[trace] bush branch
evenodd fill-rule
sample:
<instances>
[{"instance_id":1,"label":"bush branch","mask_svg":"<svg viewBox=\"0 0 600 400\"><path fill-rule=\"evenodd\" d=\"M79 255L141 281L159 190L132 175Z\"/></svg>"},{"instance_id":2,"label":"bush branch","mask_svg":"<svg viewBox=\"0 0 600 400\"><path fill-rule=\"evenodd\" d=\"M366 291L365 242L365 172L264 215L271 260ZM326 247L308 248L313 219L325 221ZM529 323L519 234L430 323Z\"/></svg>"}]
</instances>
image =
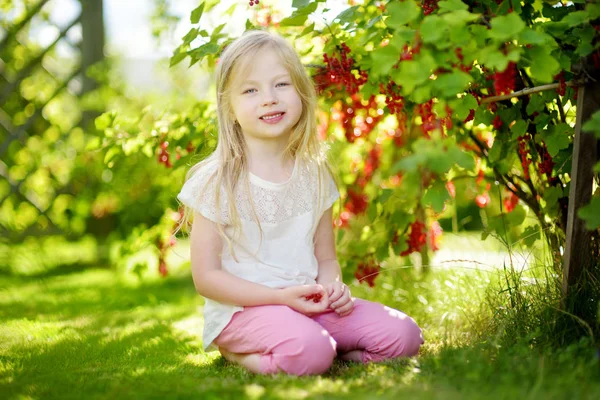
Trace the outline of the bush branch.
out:
<instances>
[{"instance_id":1,"label":"bush branch","mask_svg":"<svg viewBox=\"0 0 600 400\"><path fill-rule=\"evenodd\" d=\"M524 89L510 94L497 96L492 96L481 99L482 104L486 103L490 103L510 99L514 97L519 97L529 95L531 94L549 90L555 90L560 87L560 83L553 83L551 84L543 85ZM581 82L577 81L570 81L565 83L568 86L577 86L581 85Z\"/></svg>"}]
</instances>

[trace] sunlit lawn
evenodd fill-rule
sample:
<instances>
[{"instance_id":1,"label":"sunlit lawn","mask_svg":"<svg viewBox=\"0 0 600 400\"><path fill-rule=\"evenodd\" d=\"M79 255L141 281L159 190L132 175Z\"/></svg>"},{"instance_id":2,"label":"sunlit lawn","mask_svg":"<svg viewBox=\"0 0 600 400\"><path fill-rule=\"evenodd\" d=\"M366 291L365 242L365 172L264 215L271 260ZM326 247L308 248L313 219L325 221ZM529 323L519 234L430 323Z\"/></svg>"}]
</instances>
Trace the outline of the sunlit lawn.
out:
<instances>
[{"instance_id":1,"label":"sunlit lawn","mask_svg":"<svg viewBox=\"0 0 600 400\"><path fill-rule=\"evenodd\" d=\"M491 313L485 309L485 289L494 278L494 273L469 269L433 268L428 276L422 277L411 269L390 267L378 279L376 289L353 285L353 295L384 302L412 314L424 328L426 343L419 358L366 366L337 362L327 374L320 377L256 376L226 362L216 353L205 354L201 349L202 300L196 295L187 267L175 268L167 279L148 279L143 283L102 268L92 268L68 273L68 268L34 276L0 275L0 398L82 398L193 398L197 399L258 398L296 399L307 398L403 398L462 399L467 398L520 399L524 398L557 399L600 398L600 365L591 346L581 345L558 351L532 350L526 344L503 349L494 338L499 332L478 338L474 333L483 332Z\"/></svg>"}]
</instances>

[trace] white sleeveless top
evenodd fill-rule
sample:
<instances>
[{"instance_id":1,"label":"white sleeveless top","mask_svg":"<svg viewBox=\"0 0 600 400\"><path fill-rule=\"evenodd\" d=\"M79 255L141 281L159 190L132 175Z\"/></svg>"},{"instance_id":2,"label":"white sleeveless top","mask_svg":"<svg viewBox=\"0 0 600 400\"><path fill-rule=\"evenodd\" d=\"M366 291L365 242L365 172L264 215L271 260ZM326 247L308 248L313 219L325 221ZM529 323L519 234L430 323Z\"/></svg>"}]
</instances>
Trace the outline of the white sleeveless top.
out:
<instances>
[{"instance_id":1,"label":"white sleeveless top","mask_svg":"<svg viewBox=\"0 0 600 400\"><path fill-rule=\"evenodd\" d=\"M267 181L253 174L249 173L249 186L256 213L263 231L262 243L259 227L255 219L245 186L240 184L236 194L236 206L241 220L242 234L232 245L238 261L234 260L226 243L223 244L222 259L222 269L246 280L273 288L283 288L297 285L317 283L318 265L315 255L313 239L317 223L325 210L332 206L340 195L332 178L327 172L323 180L323 193L318 197L318 174L316 166L301 161L296 157L293 173L288 182L276 183ZM225 234L231 239L234 230L229 224L227 198L222 190L220 214L217 219L215 203L215 184L214 175L219 163L215 160L208 163L198 170L184 185L177 197L184 204L210 220L224 225ZM203 342L204 350L217 350L212 342L227 325L235 313L244 310L242 306L224 304L205 298Z\"/></svg>"}]
</instances>

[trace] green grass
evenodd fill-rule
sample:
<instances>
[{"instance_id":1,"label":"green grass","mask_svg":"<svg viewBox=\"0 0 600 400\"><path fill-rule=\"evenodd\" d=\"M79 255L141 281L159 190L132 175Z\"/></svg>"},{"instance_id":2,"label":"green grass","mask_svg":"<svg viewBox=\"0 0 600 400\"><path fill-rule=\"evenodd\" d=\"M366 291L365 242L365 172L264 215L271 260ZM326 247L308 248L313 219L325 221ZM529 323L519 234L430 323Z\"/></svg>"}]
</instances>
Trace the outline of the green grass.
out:
<instances>
[{"instance_id":1,"label":"green grass","mask_svg":"<svg viewBox=\"0 0 600 400\"><path fill-rule=\"evenodd\" d=\"M360 399L384 398L453 399L564 399L600 399L600 363L589 339L561 348L532 346L530 338L516 338L510 346L489 300L500 297L490 297L501 271L495 273L467 269L435 268L426 276L421 276L411 269L388 265L378 279L376 288L352 285L354 295L382 302L405 311L416 319L424 329L426 342L419 358L365 366L337 361L326 375L314 377L256 376L223 360L218 353L203 353L200 337L202 327L201 298L195 293L191 277L185 267L176 268L167 279L147 279L143 284L106 269L91 269L66 273L60 271L34 276L0 275L0 398L47 399L183 398L206 399L272 399L337 398Z\"/></svg>"}]
</instances>

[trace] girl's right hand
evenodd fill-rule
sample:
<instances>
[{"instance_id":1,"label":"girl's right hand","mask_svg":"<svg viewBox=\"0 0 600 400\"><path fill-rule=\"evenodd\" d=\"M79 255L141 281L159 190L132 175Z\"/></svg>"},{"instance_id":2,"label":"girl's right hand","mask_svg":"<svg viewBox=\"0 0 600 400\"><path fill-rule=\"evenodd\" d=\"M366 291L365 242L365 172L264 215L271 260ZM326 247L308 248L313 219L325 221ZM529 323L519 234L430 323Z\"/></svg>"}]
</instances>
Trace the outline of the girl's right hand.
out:
<instances>
[{"instance_id":1,"label":"girl's right hand","mask_svg":"<svg viewBox=\"0 0 600 400\"><path fill-rule=\"evenodd\" d=\"M308 316L326 311L329 304L327 292L322 285L315 284L313 285L299 285L281 289L281 304L285 305L299 312Z\"/></svg>"}]
</instances>

